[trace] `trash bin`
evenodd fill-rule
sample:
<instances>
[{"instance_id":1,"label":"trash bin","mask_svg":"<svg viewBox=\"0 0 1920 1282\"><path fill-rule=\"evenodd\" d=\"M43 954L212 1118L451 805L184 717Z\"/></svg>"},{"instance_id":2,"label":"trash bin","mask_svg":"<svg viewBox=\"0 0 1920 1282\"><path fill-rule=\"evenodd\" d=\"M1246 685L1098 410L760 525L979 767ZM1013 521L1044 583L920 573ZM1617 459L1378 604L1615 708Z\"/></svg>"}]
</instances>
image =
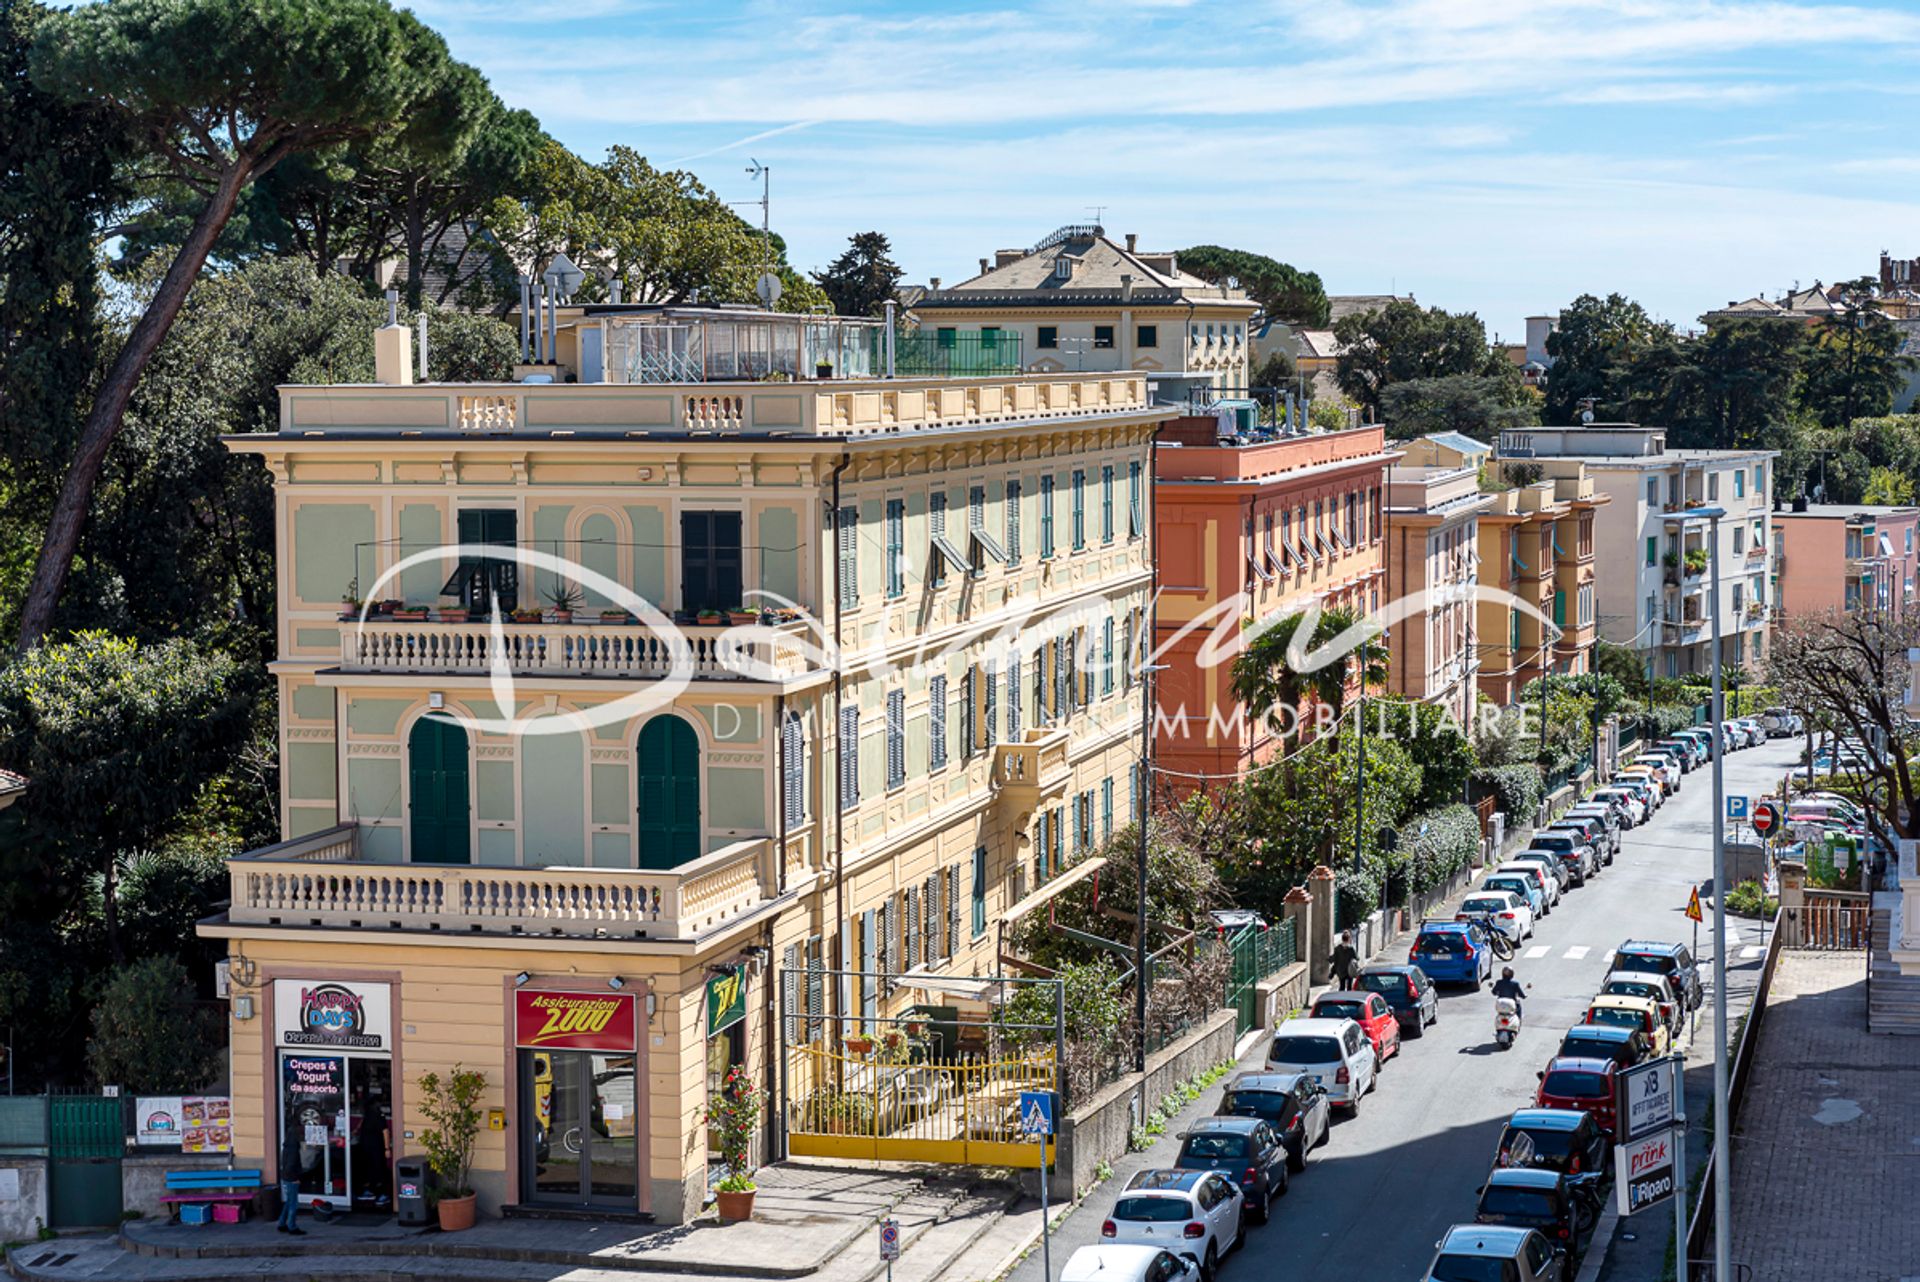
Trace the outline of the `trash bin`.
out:
<instances>
[{"instance_id":1,"label":"trash bin","mask_svg":"<svg viewBox=\"0 0 1920 1282\"><path fill-rule=\"evenodd\" d=\"M396 1164L396 1206L398 1223L405 1226L425 1226L434 1222L429 1200L434 1176L425 1156L412 1155L400 1158Z\"/></svg>"}]
</instances>

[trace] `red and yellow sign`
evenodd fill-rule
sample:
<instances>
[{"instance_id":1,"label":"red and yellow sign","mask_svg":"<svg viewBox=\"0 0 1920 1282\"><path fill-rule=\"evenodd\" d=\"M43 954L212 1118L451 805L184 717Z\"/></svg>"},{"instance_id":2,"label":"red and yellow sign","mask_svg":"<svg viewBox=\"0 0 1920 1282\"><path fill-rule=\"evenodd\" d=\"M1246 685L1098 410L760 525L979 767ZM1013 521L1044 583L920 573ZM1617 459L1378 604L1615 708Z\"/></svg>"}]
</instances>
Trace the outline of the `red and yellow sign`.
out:
<instances>
[{"instance_id":1,"label":"red and yellow sign","mask_svg":"<svg viewBox=\"0 0 1920 1282\"><path fill-rule=\"evenodd\" d=\"M630 994L518 991L514 994L516 1045L523 1047L633 1052L636 1045L635 998Z\"/></svg>"},{"instance_id":2,"label":"red and yellow sign","mask_svg":"<svg viewBox=\"0 0 1920 1282\"><path fill-rule=\"evenodd\" d=\"M1692 891L1685 912L1687 918L1697 923L1703 920L1703 911L1697 885Z\"/></svg>"}]
</instances>

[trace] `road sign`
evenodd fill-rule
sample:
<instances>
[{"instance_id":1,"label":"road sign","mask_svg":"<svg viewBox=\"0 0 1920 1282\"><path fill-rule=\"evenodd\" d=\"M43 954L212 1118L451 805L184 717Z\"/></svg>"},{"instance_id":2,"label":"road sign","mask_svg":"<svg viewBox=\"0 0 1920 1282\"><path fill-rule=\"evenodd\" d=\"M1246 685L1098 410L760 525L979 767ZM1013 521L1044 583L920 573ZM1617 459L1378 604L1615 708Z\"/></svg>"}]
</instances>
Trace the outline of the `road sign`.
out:
<instances>
[{"instance_id":1,"label":"road sign","mask_svg":"<svg viewBox=\"0 0 1920 1282\"><path fill-rule=\"evenodd\" d=\"M1726 797L1727 815L1728 820L1744 821L1749 818L1749 798L1743 795L1728 794Z\"/></svg>"},{"instance_id":2,"label":"road sign","mask_svg":"<svg viewBox=\"0 0 1920 1282\"><path fill-rule=\"evenodd\" d=\"M1629 1142L1671 1128L1676 1112L1673 1061L1667 1057L1638 1064L1618 1076L1617 1114L1622 1120L1622 1137Z\"/></svg>"},{"instance_id":3,"label":"road sign","mask_svg":"<svg viewBox=\"0 0 1920 1282\"><path fill-rule=\"evenodd\" d=\"M1702 922L1704 915L1702 909L1698 887L1696 886L1691 891L1690 898L1685 911L1687 918L1696 923Z\"/></svg>"},{"instance_id":4,"label":"road sign","mask_svg":"<svg viewBox=\"0 0 1920 1282\"><path fill-rule=\"evenodd\" d=\"M1669 1128L1637 1140L1618 1145L1615 1150L1618 1209L1621 1216L1629 1216L1666 1203L1676 1195L1676 1148L1673 1129Z\"/></svg>"},{"instance_id":5,"label":"road sign","mask_svg":"<svg viewBox=\"0 0 1920 1282\"><path fill-rule=\"evenodd\" d=\"M1775 802L1763 801L1752 808L1750 823L1761 836L1765 837L1780 826L1780 812Z\"/></svg>"},{"instance_id":6,"label":"road sign","mask_svg":"<svg viewBox=\"0 0 1920 1282\"><path fill-rule=\"evenodd\" d=\"M898 1220L887 1219L880 1222L879 1229L879 1256L884 1261L891 1262L898 1259L900 1254L900 1234Z\"/></svg>"},{"instance_id":7,"label":"road sign","mask_svg":"<svg viewBox=\"0 0 1920 1282\"><path fill-rule=\"evenodd\" d=\"M1054 1134L1055 1096L1051 1091L1022 1091L1019 1096L1018 1107L1020 1123L1020 1132L1023 1136L1043 1138Z\"/></svg>"}]
</instances>

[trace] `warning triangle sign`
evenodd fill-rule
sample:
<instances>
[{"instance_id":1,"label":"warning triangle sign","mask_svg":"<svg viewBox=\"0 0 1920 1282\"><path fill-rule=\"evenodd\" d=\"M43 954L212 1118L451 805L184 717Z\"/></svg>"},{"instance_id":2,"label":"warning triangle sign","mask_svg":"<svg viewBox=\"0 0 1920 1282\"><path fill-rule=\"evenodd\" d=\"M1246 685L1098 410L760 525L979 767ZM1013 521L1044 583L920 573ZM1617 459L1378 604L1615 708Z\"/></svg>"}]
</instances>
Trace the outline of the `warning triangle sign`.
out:
<instances>
[{"instance_id":1,"label":"warning triangle sign","mask_svg":"<svg viewBox=\"0 0 1920 1282\"><path fill-rule=\"evenodd\" d=\"M1692 889L1685 913L1687 918L1697 923L1703 921L1703 913L1699 891L1697 886Z\"/></svg>"}]
</instances>

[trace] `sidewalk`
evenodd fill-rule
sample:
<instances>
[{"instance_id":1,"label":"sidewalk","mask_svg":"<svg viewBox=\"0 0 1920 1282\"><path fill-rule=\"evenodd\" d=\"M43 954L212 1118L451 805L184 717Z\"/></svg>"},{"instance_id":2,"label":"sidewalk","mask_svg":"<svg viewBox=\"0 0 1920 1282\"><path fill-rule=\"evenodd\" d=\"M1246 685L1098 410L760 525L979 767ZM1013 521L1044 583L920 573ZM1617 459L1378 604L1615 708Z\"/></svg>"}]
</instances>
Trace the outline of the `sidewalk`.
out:
<instances>
[{"instance_id":1,"label":"sidewalk","mask_svg":"<svg viewBox=\"0 0 1920 1282\"><path fill-rule=\"evenodd\" d=\"M1920 1043L1912 1038L1867 1032L1864 962L1859 952L1823 953L1792 950L1780 957L1733 1148L1731 1260L1751 1266L1751 1282L1779 1282L1818 1277L1861 1282L1901 1282L1920 1274L1920 1219L1910 1211L1920 1191Z\"/></svg>"},{"instance_id":2,"label":"sidewalk","mask_svg":"<svg viewBox=\"0 0 1920 1282\"><path fill-rule=\"evenodd\" d=\"M664 1274L690 1278L813 1279L819 1282L865 1282L881 1270L876 1250L867 1249L876 1220L890 1214L901 1223L903 1245L958 1249L987 1228L1011 1199L1011 1188L970 1171L916 1167L884 1171L850 1166L785 1164L762 1169L753 1221L725 1224L708 1217L680 1226L531 1218L489 1219L458 1235L355 1216L331 1223L303 1214L306 1237L292 1239L259 1219L235 1226L188 1226L131 1220L118 1236L67 1238L19 1247L6 1260L14 1277L41 1280L81 1278L157 1282L319 1277L335 1282L364 1278L539 1282L564 1276L572 1282Z\"/></svg>"}]
</instances>

